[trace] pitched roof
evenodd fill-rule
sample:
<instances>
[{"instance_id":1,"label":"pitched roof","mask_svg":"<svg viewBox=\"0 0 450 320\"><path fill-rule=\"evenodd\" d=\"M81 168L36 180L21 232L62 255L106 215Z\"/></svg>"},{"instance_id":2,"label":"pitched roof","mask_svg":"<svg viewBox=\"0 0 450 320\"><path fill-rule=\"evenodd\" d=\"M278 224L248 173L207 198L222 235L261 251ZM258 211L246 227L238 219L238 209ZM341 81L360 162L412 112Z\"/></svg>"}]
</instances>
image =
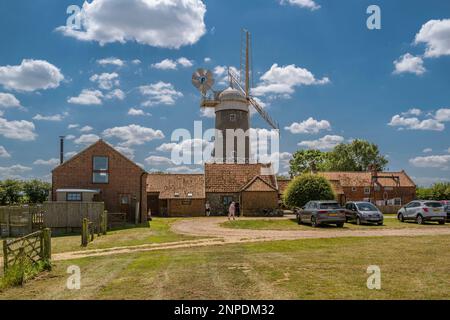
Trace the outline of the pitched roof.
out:
<instances>
[{"instance_id":1,"label":"pitched roof","mask_svg":"<svg viewBox=\"0 0 450 320\"><path fill-rule=\"evenodd\" d=\"M323 176L331 181L338 181L342 187L367 187L371 186L372 172L319 172L318 174ZM379 184L384 187L396 187L396 182L392 177L400 177L400 187L414 187L416 186L412 179L407 175L405 171L400 172L378 172L378 176L384 178L378 178Z\"/></svg>"},{"instance_id":2,"label":"pitched roof","mask_svg":"<svg viewBox=\"0 0 450 320\"><path fill-rule=\"evenodd\" d=\"M254 177L254 178L241 188L241 191L247 191L251 192L262 191L266 192L267 191L277 191L277 189L263 178L264 177L258 176Z\"/></svg>"},{"instance_id":3,"label":"pitched roof","mask_svg":"<svg viewBox=\"0 0 450 320\"><path fill-rule=\"evenodd\" d=\"M205 199L205 176L202 174L149 174L147 177L147 192L152 193L159 193L159 199L186 199L188 198L193 199ZM191 198L188 194L192 194Z\"/></svg>"},{"instance_id":4,"label":"pitched roof","mask_svg":"<svg viewBox=\"0 0 450 320\"><path fill-rule=\"evenodd\" d=\"M258 176L270 185L277 189L277 185L275 175L271 174L271 169L270 165L258 164L223 164L211 163L209 164L205 164L205 192L239 193L241 189L253 179Z\"/></svg>"},{"instance_id":5,"label":"pitched roof","mask_svg":"<svg viewBox=\"0 0 450 320\"><path fill-rule=\"evenodd\" d=\"M113 146L101 139L100 139L84 149L66 161L56 167L52 170L52 172L66 165L79 157L84 153L101 145L105 146L110 149L124 159L133 165L139 168L143 173L146 172L143 168L138 165L127 157L114 148Z\"/></svg>"}]
</instances>

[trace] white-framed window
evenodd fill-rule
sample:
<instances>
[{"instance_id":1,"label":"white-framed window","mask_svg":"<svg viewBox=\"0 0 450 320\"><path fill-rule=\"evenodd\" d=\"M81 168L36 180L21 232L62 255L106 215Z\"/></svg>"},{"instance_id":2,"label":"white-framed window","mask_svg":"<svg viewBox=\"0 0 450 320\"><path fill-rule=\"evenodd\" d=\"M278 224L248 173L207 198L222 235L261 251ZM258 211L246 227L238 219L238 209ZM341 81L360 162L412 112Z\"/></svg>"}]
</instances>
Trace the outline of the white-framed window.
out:
<instances>
[{"instance_id":1,"label":"white-framed window","mask_svg":"<svg viewBox=\"0 0 450 320\"><path fill-rule=\"evenodd\" d=\"M230 114L230 120L231 122L235 122L236 120L236 114Z\"/></svg>"},{"instance_id":2,"label":"white-framed window","mask_svg":"<svg viewBox=\"0 0 450 320\"><path fill-rule=\"evenodd\" d=\"M374 190L378 192L381 191L381 187L380 186L376 184L374 187Z\"/></svg>"},{"instance_id":3,"label":"white-framed window","mask_svg":"<svg viewBox=\"0 0 450 320\"><path fill-rule=\"evenodd\" d=\"M357 188L356 187L352 187L351 190L352 192L356 192L357 190Z\"/></svg>"},{"instance_id":4,"label":"white-framed window","mask_svg":"<svg viewBox=\"0 0 450 320\"><path fill-rule=\"evenodd\" d=\"M365 195L370 194L371 190L371 188L369 187L364 187L364 194L367 194Z\"/></svg>"},{"instance_id":5,"label":"white-framed window","mask_svg":"<svg viewBox=\"0 0 450 320\"><path fill-rule=\"evenodd\" d=\"M71 202L81 202L82 200L82 193L80 192L68 192L66 195L66 201Z\"/></svg>"},{"instance_id":6,"label":"white-framed window","mask_svg":"<svg viewBox=\"0 0 450 320\"><path fill-rule=\"evenodd\" d=\"M109 161L108 157L104 156L94 156L93 159L93 183L96 184L105 184L109 183Z\"/></svg>"}]
</instances>

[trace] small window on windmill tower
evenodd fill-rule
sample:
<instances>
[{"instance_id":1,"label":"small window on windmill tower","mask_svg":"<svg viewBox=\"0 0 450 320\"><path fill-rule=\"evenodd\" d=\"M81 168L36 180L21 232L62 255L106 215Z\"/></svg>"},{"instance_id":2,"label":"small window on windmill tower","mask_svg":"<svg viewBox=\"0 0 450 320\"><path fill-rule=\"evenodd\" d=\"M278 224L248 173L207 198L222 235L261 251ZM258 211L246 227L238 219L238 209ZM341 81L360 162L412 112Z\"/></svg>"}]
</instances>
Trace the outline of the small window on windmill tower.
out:
<instances>
[{"instance_id":1,"label":"small window on windmill tower","mask_svg":"<svg viewBox=\"0 0 450 320\"><path fill-rule=\"evenodd\" d=\"M236 114L230 114L230 121L235 122L236 120Z\"/></svg>"},{"instance_id":2,"label":"small window on windmill tower","mask_svg":"<svg viewBox=\"0 0 450 320\"><path fill-rule=\"evenodd\" d=\"M193 193L188 193L187 196L188 198L192 198L193 197Z\"/></svg>"},{"instance_id":3,"label":"small window on windmill tower","mask_svg":"<svg viewBox=\"0 0 450 320\"><path fill-rule=\"evenodd\" d=\"M180 194L177 192L175 192L174 195L174 197L178 198L179 196L180 198Z\"/></svg>"}]
</instances>

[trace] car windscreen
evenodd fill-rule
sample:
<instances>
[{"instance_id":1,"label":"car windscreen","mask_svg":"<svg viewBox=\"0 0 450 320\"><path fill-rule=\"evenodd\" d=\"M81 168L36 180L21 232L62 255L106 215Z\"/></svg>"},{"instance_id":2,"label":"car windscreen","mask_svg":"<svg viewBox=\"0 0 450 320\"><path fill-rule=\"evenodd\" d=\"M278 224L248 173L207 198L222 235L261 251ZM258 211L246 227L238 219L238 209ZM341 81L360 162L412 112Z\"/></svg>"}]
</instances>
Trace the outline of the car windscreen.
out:
<instances>
[{"instance_id":1,"label":"car windscreen","mask_svg":"<svg viewBox=\"0 0 450 320\"><path fill-rule=\"evenodd\" d=\"M378 211L378 209L372 204L368 203L365 203L361 204L357 204L358 209L361 211Z\"/></svg>"},{"instance_id":2,"label":"car windscreen","mask_svg":"<svg viewBox=\"0 0 450 320\"><path fill-rule=\"evenodd\" d=\"M425 206L433 208L438 208L444 206L441 203L437 202L427 202L426 201Z\"/></svg>"},{"instance_id":3,"label":"car windscreen","mask_svg":"<svg viewBox=\"0 0 450 320\"><path fill-rule=\"evenodd\" d=\"M341 206L337 203L321 203L320 205L320 209L339 209L340 207Z\"/></svg>"}]
</instances>

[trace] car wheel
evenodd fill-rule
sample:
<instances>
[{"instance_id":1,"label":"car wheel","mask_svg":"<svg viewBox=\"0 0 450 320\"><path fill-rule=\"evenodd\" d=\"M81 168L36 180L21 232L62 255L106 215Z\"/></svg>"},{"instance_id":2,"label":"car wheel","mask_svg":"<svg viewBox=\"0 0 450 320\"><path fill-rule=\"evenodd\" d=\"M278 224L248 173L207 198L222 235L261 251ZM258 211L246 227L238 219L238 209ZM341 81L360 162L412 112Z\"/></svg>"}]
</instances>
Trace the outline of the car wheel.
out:
<instances>
[{"instance_id":1,"label":"car wheel","mask_svg":"<svg viewBox=\"0 0 450 320\"><path fill-rule=\"evenodd\" d=\"M420 215L419 214L416 218L416 220L417 224L422 225L424 222L423 217Z\"/></svg>"},{"instance_id":2,"label":"car wheel","mask_svg":"<svg viewBox=\"0 0 450 320\"><path fill-rule=\"evenodd\" d=\"M381 222L378 222L377 224L378 226L382 226L383 224L382 220Z\"/></svg>"},{"instance_id":3,"label":"car wheel","mask_svg":"<svg viewBox=\"0 0 450 320\"><path fill-rule=\"evenodd\" d=\"M445 224L445 220L441 221L439 221L439 225L444 225Z\"/></svg>"},{"instance_id":4,"label":"car wheel","mask_svg":"<svg viewBox=\"0 0 450 320\"><path fill-rule=\"evenodd\" d=\"M361 221L360 217L357 217L356 219L356 223L357 225L361 225Z\"/></svg>"},{"instance_id":5,"label":"car wheel","mask_svg":"<svg viewBox=\"0 0 450 320\"><path fill-rule=\"evenodd\" d=\"M318 227L319 225L317 222L315 217L311 217L311 226L314 227Z\"/></svg>"},{"instance_id":6,"label":"car wheel","mask_svg":"<svg viewBox=\"0 0 450 320\"><path fill-rule=\"evenodd\" d=\"M339 228L342 228L344 225L344 223L338 223L335 225Z\"/></svg>"},{"instance_id":7,"label":"car wheel","mask_svg":"<svg viewBox=\"0 0 450 320\"><path fill-rule=\"evenodd\" d=\"M406 221L404 219L404 217L402 213L401 212L398 217L398 220L402 222Z\"/></svg>"}]
</instances>

